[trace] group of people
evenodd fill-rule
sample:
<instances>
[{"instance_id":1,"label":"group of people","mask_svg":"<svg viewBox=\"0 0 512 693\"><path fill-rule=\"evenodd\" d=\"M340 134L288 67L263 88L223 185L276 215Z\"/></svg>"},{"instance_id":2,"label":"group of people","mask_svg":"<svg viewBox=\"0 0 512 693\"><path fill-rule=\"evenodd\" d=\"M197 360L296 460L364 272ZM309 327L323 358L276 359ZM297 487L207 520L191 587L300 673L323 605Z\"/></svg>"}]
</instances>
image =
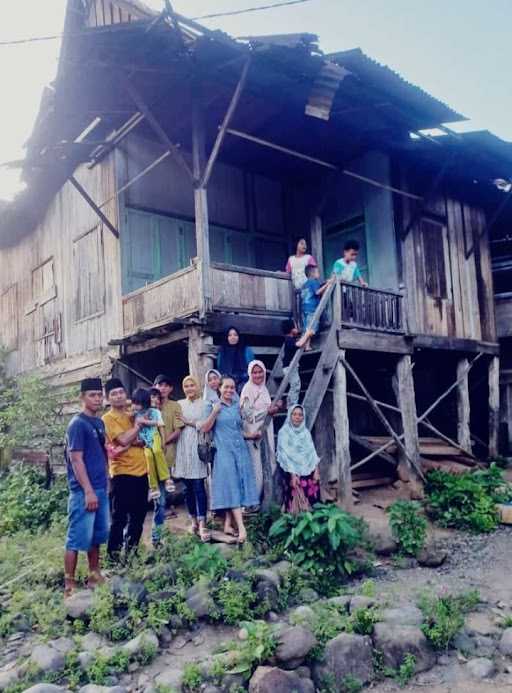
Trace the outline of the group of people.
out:
<instances>
[{"instance_id":1,"label":"group of people","mask_svg":"<svg viewBox=\"0 0 512 693\"><path fill-rule=\"evenodd\" d=\"M135 549L140 541L149 502L153 503L152 541L157 546L165 520L167 496L175 490L174 480L184 481L187 507L191 522L190 530L202 541L211 540L207 525L208 513L222 513L224 532L243 544L247 537L243 514L260 506L263 490L262 437L266 438L266 449L273 474L277 463L282 473L285 511L297 511L318 501L320 497L318 458L299 400L301 385L299 372L290 373L287 419L279 431L276 451L271 419L282 407L282 402L272 403L266 383L267 374L264 363L256 359L236 327L230 327L219 352L216 369L207 371L203 389L192 374L182 380L183 399L176 401L171 398L175 386L168 375L157 376L151 389L137 388L130 397L121 379L112 378L103 385L99 378L87 378L81 382L81 412L69 422L66 438L66 452L69 487L68 518L65 558L65 590L68 595L74 590L78 552L87 551L89 569L88 584L92 588L104 581L100 569L100 546L106 543L108 556L114 562ZM326 288L319 283L315 259L308 255L305 241L301 240L288 264L294 285L302 291L305 332L301 339L308 343L313 331L308 322L315 310L309 291L318 298ZM297 348L301 346L298 329L291 319L283 322L284 344L283 368L288 370ZM335 271L363 282L355 262L357 244L351 243L335 266ZM101 416L105 398L109 409Z\"/></svg>"}]
</instances>

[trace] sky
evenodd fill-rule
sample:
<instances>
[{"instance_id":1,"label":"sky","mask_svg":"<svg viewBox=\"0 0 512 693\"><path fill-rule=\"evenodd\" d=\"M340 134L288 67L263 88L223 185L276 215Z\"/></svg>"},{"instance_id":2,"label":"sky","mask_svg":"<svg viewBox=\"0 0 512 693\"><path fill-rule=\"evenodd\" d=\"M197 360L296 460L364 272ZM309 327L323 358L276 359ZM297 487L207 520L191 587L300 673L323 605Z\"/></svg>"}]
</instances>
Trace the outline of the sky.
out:
<instances>
[{"instance_id":1,"label":"sky","mask_svg":"<svg viewBox=\"0 0 512 693\"><path fill-rule=\"evenodd\" d=\"M512 0L506 0L333 0L309 0L301 4L231 17L202 20L209 28L219 28L235 36L304 32L318 34L322 50L330 52L358 47L375 59L387 65L470 119L464 126L465 130L488 129L507 141L512 141L512 71L509 46L512 21ZM30 134L37 112L43 87L55 78L60 41L53 40L0 47L0 76L2 87L0 142L0 199L11 199L20 188L19 169L6 168L2 163L24 158L24 145ZM62 32L66 0L26 0L19 2L2 1L0 9L0 41L56 34ZM174 10L190 17L216 12L245 9L278 0L173 0ZM163 0L145 0L146 4L156 9L163 8Z\"/></svg>"}]
</instances>

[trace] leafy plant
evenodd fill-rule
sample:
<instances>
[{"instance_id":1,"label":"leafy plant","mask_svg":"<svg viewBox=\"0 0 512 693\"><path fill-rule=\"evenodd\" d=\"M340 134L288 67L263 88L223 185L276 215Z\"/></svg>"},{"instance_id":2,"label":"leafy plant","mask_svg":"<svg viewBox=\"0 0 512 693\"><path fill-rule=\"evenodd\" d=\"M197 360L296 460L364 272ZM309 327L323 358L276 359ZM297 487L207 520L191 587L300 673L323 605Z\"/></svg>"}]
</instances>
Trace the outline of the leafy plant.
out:
<instances>
[{"instance_id":1,"label":"leafy plant","mask_svg":"<svg viewBox=\"0 0 512 693\"><path fill-rule=\"evenodd\" d=\"M182 685L183 688L191 693L197 693L200 689L204 678L200 668L196 663L189 663L184 666Z\"/></svg>"},{"instance_id":2,"label":"leafy plant","mask_svg":"<svg viewBox=\"0 0 512 693\"><path fill-rule=\"evenodd\" d=\"M401 687L405 687L414 675L416 666L416 657L411 653L406 653L403 660L398 669L395 675L395 679Z\"/></svg>"},{"instance_id":3,"label":"leafy plant","mask_svg":"<svg viewBox=\"0 0 512 693\"><path fill-rule=\"evenodd\" d=\"M272 525L269 534L270 538L282 543L285 553L295 562L305 570L314 574L318 581L320 591L328 592L341 579L345 579L359 569L362 565L361 550L367 547L367 528L364 521L333 505L318 504L310 511L295 515L285 514Z\"/></svg>"},{"instance_id":4,"label":"leafy plant","mask_svg":"<svg viewBox=\"0 0 512 693\"><path fill-rule=\"evenodd\" d=\"M443 526L470 530L478 532L490 532L496 528L499 520L496 503L505 502L512 497L512 488L504 482L502 470L494 463L489 468L485 470L478 470L457 475L452 475L441 470L434 470L428 473L427 478L426 491L428 499L428 511L432 518Z\"/></svg>"},{"instance_id":5,"label":"leafy plant","mask_svg":"<svg viewBox=\"0 0 512 693\"><path fill-rule=\"evenodd\" d=\"M362 608L356 609L354 613L350 617L347 624L347 630L362 635L371 635L374 629L374 625L379 621L379 615L377 609L374 607L369 607L367 608Z\"/></svg>"},{"instance_id":6,"label":"leafy plant","mask_svg":"<svg viewBox=\"0 0 512 693\"><path fill-rule=\"evenodd\" d=\"M183 555L182 562L182 578L184 570L193 579L201 575L205 575L212 580L223 575L226 571L228 565L226 560L215 545L203 544L195 544L192 550Z\"/></svg>"},{"instance_id":7,"label":"leafy plant","mask_svg":"<svg viewBox=\"0 0 512 693\"><path fill-rule=\"evenodd\" d=\"M323 657L325 644L342 632L349 630L349 616L344 605L338 605L331 602L318 602L312 606L313 616L310 620L303 617L297 617L290 619L297 624L305 623L310 627L316 638L317 643L310 653L310 657L315 660L321 660Z\"/></svg>"},{"instance_id":8,"label":"leafy plant","mask_svg":"<svg viewBox=\"0 0 512 693\"><path fill-rule=\"evenodd\" d=\"M421 513L421 505L416 501L397 500L388 507L389 522L393 536L397 542L401 553L408 555L417 556L424 546L426 538L427 523L424 517Z\"/></svg>"},{"instance_id":9,"label":"leafy plant","mask_svg":"<svg viewBox=\"0 0 512 693\"><path fill-rule=\"evenodd\" d=\"M376 588L375 583L372 579L368 579L363 581L360 587L359 591L361 595L370 598L374 598L376 595Z\"/></svg>"},{"instance_id":10,"label":"leafy plant","mask_svg":"<svg viewBox=\"0 0 512 693\"><path fill-rule=\"evenodd\" d=\"M246 680L250 677L253 671L259 664L268 660L273 654L277 646L277 642L274 634L270 626L263 621L257 620L255 621L243 622L239 625L246 631L247 635L246 640L239 642L229 642L221 645L220 652L225 654L224 664L225 668L225 673L232 674L242 674Z\"/></svg>"},{"instance_id":11,"label":"leafy plant","mask_svg":"<svg viewBox=\"0 0 512 693\"><path fill-rule=\"evenodd\" d=\"M360 680L348 673L343 679L341 683L341 693L359 693L363 689L363 685Z\"/></svg>"},{"instance_id":12,"label":"leafy plant","mask_svg":"<svg viewBox=\"0 0 512 693\"><path fill-rule=\"evenodd\" d=\"M86 671L89 681L97 685L104 685L107 678L115 674L120 674L127 671L130 662L130 658L128 654L119 650L109 657L97 652L92 663L88 666Z\"/></svg>"},{"instance_id":13,"label":"leafy plant","mask_svg":"<svg viewBox=\"0 0 512 693\"><path fill-rule=\"evenodd\" d=\"M512 615L508 614L502 618L498 625L503 629L512 628Z\"/></svg>"},{"instance_id":14,"label":"leafy plant","mask_svg":"<svg viewBox=\"0 0 512 693\"><path fill-rule=\"evenodd\" d=\"M479 600L478 592L473 591L459 595L447 595L439 597L424 594L419 601L419 606L425 618L421 629L434 648L440 650L447 649L452 643L455 637L464 625L464 614L475 608Z\"/></svg>"},{"instance_id":15,"label":"leafy plant","mask_svg":"<svg viewBox=\"0 0 512 693\"><path fill-rule=\"evenodd\" d=\"M250 583L246 581L241 581L223 580L214 592L214 600L219 613L213 614L220 620L229 625L236 625L241 621L246 620L254 614L257 601L257 597L253 591Z\"/></svg>"}]
</instances>

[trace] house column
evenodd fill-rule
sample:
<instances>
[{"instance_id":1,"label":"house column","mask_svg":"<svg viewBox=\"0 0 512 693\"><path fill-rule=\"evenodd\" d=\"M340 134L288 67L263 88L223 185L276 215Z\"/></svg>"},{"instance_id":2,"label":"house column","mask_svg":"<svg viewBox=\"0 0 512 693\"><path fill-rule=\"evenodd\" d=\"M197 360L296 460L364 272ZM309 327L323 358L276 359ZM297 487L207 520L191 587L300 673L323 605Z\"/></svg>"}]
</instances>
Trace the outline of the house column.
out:
<instances>
[{"instance_id":1,"label":"house column","mask_svg":"<svg viewBox=\"0 0 512 693\"><path fill-rule=\"evenodd\" d=\"M338 503L348 510L352 509L353 503L352 490L350 445L347 392L347 379L346 370L342 362L338 360L334 373L333 413L335 440L335 454L338 484ZM345 350L340 353L345 357Z\"/></svg>"},{"instance_id":2,"label":"house column","mask_svg":"<svg viewBox=\"0 0 512 693\"><path fill-rule=\"evenodd\" d=\"M188 328L188 353L189 373L197 378L202 389L205 378L206 372L215 366L215 349L212 336L205 334L200 327L194 326Z\"/></svg>"},{"instance_id":3,"label":"house column","mask_svg":"<svg viewBox=\"0 0 512 693\"><path fill-rule=\"evenodd\" d=\"M311 248L311 252L317 261L322 279L324 275L323 244L323 225L321 216L315 214L311 219L310 228Z\"/></svg>"},{"instance_id":4,"label":"house column","mask_svg":"<svg viewBox=\"0 0 512 693\"><path fill-rule=\"evenodd\" d=\"M500 364L498 356L492 356L489 362L488 371L489 399L489 447L488 451L489 457L496 457L498 453L499 419L499 376Z\"/></svg>"},{"instance_id":5,"label":"house column","mask_svg":"<svg viewBox=\"0 0 512 693\"><path fill-rule=\"evenodd\" d=\"M472 453L470 427L470 409L469 386L469 362L467 358L460 358L457 363L457 443L469 453Z\"/></svg>"},{"instance_id":6,"label":"house column","mask_svg":"<svg viewBox=\"0 0 512 693\"><path fill-rule=\"evenodd\" d=\"M193 162L195 220L197 254L199 261L200 317L204 317L211 307L212 301L211 293L210 270L209 222L208 211L207 189L201 182L205 167L205 134L202 108L198 97L195 97L193 107L193 115L192 150Z\"/></svg>"},{"instance_id":7,"label":"house column","mask_svg":"<svg viewBox=\"0 0 512 693\"><path fill-rule=\"evenodd\" d=\"M393 388L401 414L404 439L404 450L399 450L399 464L398 473L401 480L411 483L411 496L421 495L421 484L415 468L420 468L419 440L415 396L415 391L412 367L412 360L410 354L405 354L398 359L396 370L393 380Z\"/></svg>"}]
</instances>

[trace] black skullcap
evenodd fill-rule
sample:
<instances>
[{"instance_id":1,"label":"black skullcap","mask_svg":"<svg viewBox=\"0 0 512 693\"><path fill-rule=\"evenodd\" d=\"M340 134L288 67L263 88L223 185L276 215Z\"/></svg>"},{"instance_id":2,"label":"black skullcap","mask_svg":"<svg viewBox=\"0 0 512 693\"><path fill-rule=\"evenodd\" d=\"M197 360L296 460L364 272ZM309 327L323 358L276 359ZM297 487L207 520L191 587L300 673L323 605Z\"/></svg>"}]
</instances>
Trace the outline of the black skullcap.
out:
<instances>
[{"instance_id":1,"label":"black skullcap","mask_svg":"<svg viewBox=\"0 0 512 693\"><path fill-rule=\"evenodd\" d=\"M106 382L105 385L105 392L107 396L109 395L112 390L116 389L121 388L125 389L124 385L120 379L116 378L112 378Z\"/></svg>"},{"instance_id":2,"label":"black skullcap","mask_svg":"<svg viewBox=\"0 0 512 693\"><path fill-rule=\"evenodd\" d=\"M102 391L103 388L101 378L86 378L81 381L80 390L81 393L84 393L88 391Z\"/></svg>"},{"instance_id":3,"label":"black skullcap","mask_svg":"<svg viewBox=\"0 0 512 693\"><path fill-rule=\"evenodd\" d=\"M167 384L172 387L174 386L171 378L165 374L158 374L154 380L154 385L158 385L163 383Z\"/></svg>"}]
</instances>

